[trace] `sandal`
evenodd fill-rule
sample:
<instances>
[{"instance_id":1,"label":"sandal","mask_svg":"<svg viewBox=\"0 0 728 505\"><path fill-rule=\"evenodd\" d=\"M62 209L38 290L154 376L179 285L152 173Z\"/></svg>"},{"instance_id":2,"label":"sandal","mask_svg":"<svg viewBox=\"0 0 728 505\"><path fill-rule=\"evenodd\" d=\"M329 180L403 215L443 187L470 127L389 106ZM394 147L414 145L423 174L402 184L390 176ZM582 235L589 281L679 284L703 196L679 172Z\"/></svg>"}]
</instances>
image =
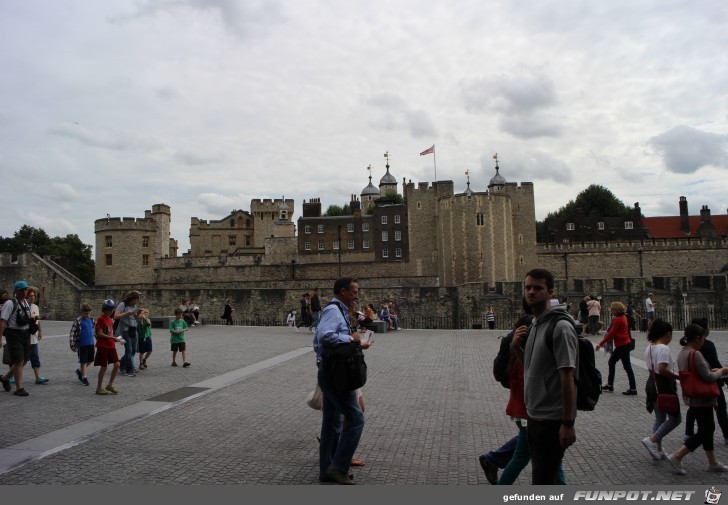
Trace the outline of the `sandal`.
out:
<instances>
[{"instance_id":1,"label":"sandal","mask_svg":"<svg viewBox=\"0 0 728 505\"><path fill-rule=\"evenodd\" d=\"M351 466L364 466L365 464L366 463L362 460L358 458L354 457L352 457L351 464Z\"/></svg>"}]
</instances>

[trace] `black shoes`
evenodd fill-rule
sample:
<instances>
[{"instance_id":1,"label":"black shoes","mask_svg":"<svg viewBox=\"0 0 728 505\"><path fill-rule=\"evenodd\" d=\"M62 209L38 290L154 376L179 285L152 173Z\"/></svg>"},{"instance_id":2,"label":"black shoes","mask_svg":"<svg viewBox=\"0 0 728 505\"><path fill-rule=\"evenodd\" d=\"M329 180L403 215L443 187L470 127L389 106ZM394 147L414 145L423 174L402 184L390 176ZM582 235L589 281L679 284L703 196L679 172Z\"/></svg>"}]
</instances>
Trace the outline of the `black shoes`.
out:
<instances>
[{"instance_id":1,"label":"black shoes","mask_svg":"<svg viewBox=\"0 0 728 505\"><path fill-rule=\"evenodd\" d=\"M11 387L9 379L7 379L0 375L0 382L6 392L10 391Z\"/></svg>"},{"instance_id":2,"label":"black shoes","mask_svg":"<svg viewBox=\"0 0 728 505\"><path fill-rule=\"evenodd\" d=\"M16 396L26 397L30 395L29 394L24 388L21 388L17 390L12 393Z\"/></svg>"},{"instance_id":3,"label":"black shoes","mask_svg":"<svg viewBox=\"0 0 728 505\"><path fill-rule=\"evenodd\" d=\"M351 475L338 469L334 467L329 467L325 475L330 478L335 482L341 485L354 485L355 483Z\"/></svg>"},{"instance_id":4,"label":"black shoes","mask_svg":"<svg viewBox=\"0 0 728 505\"><path fill-rule=\"evenodd\" d=\"M625 395L637 395L637 390L635 389L630 389L628 390L623 392L622 394Z\"/></svg>"},{"instance_id":5,"label":"black shoes","mask_svg":"<svg viewBox=\"0 0 728 505\"><path fill-rule=\"evenodd\" d=\"M482 468L489 483L493 485L497 485L498 477L498 468L489 461L485 455L482 455L479 457L479 461Z\"/></svg>"},{"instance_id":6,"label":"black shoes","mask_svg":"<svg viewBox=\"0 0 728 505\"><path fill-rule=\"evenodd\" d=\"M604 392L613 392L614 390L613 386L609 385L603 385L601 389L603 393Z\"/></svg>"}]
</instances>

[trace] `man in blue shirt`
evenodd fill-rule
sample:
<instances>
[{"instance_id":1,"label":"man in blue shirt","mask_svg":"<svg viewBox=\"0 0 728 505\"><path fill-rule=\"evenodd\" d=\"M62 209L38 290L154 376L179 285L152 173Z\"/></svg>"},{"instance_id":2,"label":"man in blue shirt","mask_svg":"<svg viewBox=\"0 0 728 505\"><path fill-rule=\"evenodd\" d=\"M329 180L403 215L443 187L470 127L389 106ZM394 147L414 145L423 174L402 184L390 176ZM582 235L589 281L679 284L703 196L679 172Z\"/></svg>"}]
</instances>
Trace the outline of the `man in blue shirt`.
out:
<instances>
[{"instance_id":1,"label":"man in blue shirt","mask_svg":"<svg viewBox=\"0 0 728 505\"><path fill-rule=\"evenodd\" d=\"M334 285L334 297L331 302L323 311L313 341L313 346L317 356L318 382L323 394L322 423L320 438L320 481L349 485L355 484L349 472L352 458L358 445L364 426L364 415L357 399L356 390L346 391L339 391L332 388L326 383L321 363L324 346L341 345L360 345L364 349L369 347L369 342L361 343L358 332L352 332L349 317L349 307L353 307L358 298L358 283L356 279L345 277L337 280Z\"/></svg>"}]
</instances>

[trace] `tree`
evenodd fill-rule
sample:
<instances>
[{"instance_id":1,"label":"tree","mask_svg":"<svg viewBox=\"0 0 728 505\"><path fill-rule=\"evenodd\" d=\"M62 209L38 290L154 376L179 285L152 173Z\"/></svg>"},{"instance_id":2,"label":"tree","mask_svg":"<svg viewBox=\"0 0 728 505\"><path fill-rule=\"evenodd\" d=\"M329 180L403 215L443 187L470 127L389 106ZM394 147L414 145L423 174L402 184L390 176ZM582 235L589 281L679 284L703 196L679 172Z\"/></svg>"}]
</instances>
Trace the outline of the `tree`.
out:
<instances>
[{"instance_id":1,"label":"tree","mask_svg":"<svg viewBox=\"0 0 728 505\"><path fill-rule=\"evenodd\" d=\"M592 213L606 217L621 217L629 215L631 208L618 199L611 191L600 185L593 184L588 187L577 195L576 199L568 202L565 206L561 207L558 211L549 213L546 218L551 218L574 219L578 211L582 211L588 215Z\"/></svg>"},{"instance_id":2,"label":"tree","mask_svg":"<svg viewBox=\"0 0 728 505\"><path fill-rule=\"evenodd\" d=\"M330 205L324 214L324 216L332 217L333 216L341 216L352 215L351 209L349 204L346 204L342 206L334 205Z\"/></svg>"}]
</instances>

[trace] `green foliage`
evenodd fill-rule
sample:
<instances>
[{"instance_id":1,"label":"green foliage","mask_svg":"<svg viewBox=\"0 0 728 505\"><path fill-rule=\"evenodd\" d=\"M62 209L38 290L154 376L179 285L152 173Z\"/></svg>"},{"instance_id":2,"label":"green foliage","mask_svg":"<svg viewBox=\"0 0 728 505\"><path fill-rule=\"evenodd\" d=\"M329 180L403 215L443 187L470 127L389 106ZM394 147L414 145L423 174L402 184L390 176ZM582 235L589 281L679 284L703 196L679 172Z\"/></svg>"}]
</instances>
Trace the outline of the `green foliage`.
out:
<instances>
[{"instance_id":1,"label":"green foliage","mask_svg":"<svg viewBox=\"0 0 728 505\"><path fill-rule=\"evenodd\" d=\"M395 191L394 190L390 190L385 193L385 196L393 199L395 204L403 204L404 200L403 196L399 194Z\"/></svg>"},{"instance_id":2,"label":"green foliage","mask_svg":"<svg viewBox=\"0 0 728 505\"><path fill-rule=\"evenodd\" d=\"M593 184L578 194L575 200L571 200L557 211L548 214L546 218L552 218L575 219L578 209L584 212L588 215L593 212L598 215L606 217L620 217L629 215L631 208L618 199L611 191L600 185Z\"/></svg>"},{"instance_id":3,"label":"green foliage","mask_svg":"<svg viewBox=\"0 0 728 505\"><path fill-rule=\"evenodd\" d=\"M95 276L95 265L92 255L92 246L83 243L76 234L71 234L64 237L49 237L44 230L24 225L11 238L0 237L0 251L16 254L27 252L33 252L42 256L47 257L57 263L87 284L93 285Z\"/></svg>"},{"instance_id":4,"label":"green foliage","mask_svg":"<svg viewBox=\"0 0 728 505\"><path fill-rule=\"evenodd\" d=\"M349 204L346 204L342 206L334 205L330 205L324 214L324 216L330 216L328 217L337 216L343 216L352 215L351 209Z\"/></svg>"}]
</instances>

